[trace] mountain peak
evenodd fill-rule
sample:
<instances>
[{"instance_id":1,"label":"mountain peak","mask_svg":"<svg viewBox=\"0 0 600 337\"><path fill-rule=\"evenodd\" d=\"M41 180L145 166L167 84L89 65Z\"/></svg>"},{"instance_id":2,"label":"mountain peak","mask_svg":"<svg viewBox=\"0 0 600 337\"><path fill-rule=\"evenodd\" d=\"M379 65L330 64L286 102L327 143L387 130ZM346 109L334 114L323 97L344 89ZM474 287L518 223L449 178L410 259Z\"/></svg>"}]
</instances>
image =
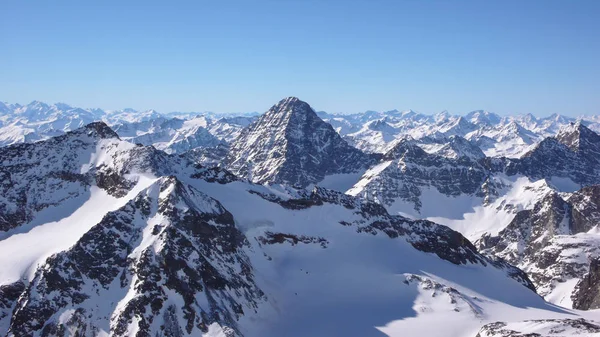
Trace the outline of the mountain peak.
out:
<instances>
[{"instance_id":1,"label":"mountain peak","mask_svg":"<svg viewBox=\"0 0 600 337\"><path fill-rule=\"evenodd\" d=\"M409 157L418 157L427 156L427 154L422 148L418 146L413 138L409 137L404 137L399 139L396 143L389 151L384 154L384 160L392 160L397 159L408 156Z\"/></svg>"},{"instance_id":2,"label":"mountain peak","mask_svg":"<svg viewBox=\"0 0 600 337\"><path fill-rule=\"evenodd\" d=\"M280 101L256 121L244 129L240 135L232 145L227 161L228 168L237 175L258 183L285 183L296 186L303 187L320 181L327 175L337 173L348 173L356 171L370 161L366 155L346 143L331 125L319 118L309 104L295 97L288 97Z\"/></svg>"},{"instance_id":3,"label":"mountain peak","mask_svg":"<svg viewBox=\"0 0 600 337\"><path fill-rule=\"evenodd\" d=\"M393 130L393 127L387 122L387 118L381 118L367 123L367 127L372 130L377 131L388 131Z\"/></svg>"},{"instance_id":4,"label":"mountain peak","mask_svg":"<svg viewBox=\"0 0 600 337\"><path fill-rule=\"evenodd\" d=\"M565 126L561 128L556 137L557 140L571 149L571 150L576 151L589 144L594 144L600 147L600 136L593 131L588 128L580 121L575 121L577 122L572 122Z\"/></svg>"},{"instance_id":5,"label":"mountain peak","mask_svg":"<svg viewBox=\"0 0 600 337\"><path fill-rule=\"evenodd\" d=\"M73 107L65 103L59 102L53 105L56 109L61 110L69 110L73 109Z\"/></svg>"},{"instance_id":6,"label":"mountain peak","mask_svg":"<svg viewBox=\"0 0 600 337\"><path fill-rule=\"evenodd\" d=\"M118 134L114 131L105 123L101 121L97 121L99 122L93 122L84 126L82 129L92 133L96 134L101 138L107 139L108 138L115 138L119 139L119 138Z\"/></svg>"},{"instance_id":7,"label":"mountain peak","mask_svg":"<svg viewBox=\"0 0 600 337\"><path fill-rule=\"evenodd\" d=\"M265 115L281 115L304 114L311 114L317 116L313 109L311 108L309 104L303 101L296 97L291 96L285 98L281 100L270 109Z\"/></svg>"},{"instance_id":8,"label":"mountain peak","mask_svg":"<svg viewBox=\"0 0 600 337\"><path fill-rule=\"evenodd\" d=\"M298 97L292 96L288 96L280 101L280 103L282 102L291 103L304 102L299 99Z\"/></svg>"},{"instance_id":9,"label":"mountain peak","mask_svg":"<svg viewBox=\"0 0 600 337\"><path fill-rule=\"evenodd\" d=\"M447 122L450 119L451 115L447 110L445 110L443 111L438 113L433 116L433 121L434 119L435 123L440 124Z\"/></svg>"},{"instance_id":10,"label":"mountain peak","mask_svg":"<svg viewBox=\"0 0 600 337\"><path fill-rule=\"evenodd\" d=\"M501 119L497 114L488 111L482 110L476 110L467 114L465 117L467 119L472 123L476 124L489 125L493 125L499 123Z\"/></svg>"},{"instance_id":11,"label":"mountain peak","mask_svg":"<svg viewBox=\"0 0 600 337\"><path fill-rule=\"evenodd\" d=\"M27 105L29 106L49 106L45 103L37 100L34 100Z\"/></svg>"}]
</instances>

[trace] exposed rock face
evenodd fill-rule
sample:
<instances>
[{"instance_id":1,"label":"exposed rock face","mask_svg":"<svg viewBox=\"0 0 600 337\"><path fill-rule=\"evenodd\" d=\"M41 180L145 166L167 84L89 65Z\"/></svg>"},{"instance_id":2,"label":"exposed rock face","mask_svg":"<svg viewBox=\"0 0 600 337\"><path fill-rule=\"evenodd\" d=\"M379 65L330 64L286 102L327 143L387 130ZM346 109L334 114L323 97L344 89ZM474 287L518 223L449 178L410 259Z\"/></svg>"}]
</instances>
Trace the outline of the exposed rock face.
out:
<instances>
[{"instance_id":1,"label":"exposed rock face","mask_svg":"<svg viewBox=\"0 0 600 337\"><path fill-rule=\"evenodd\" d=\"M241 248L248 244L244 235L235 227L233 218L219 202L188 186L183 185L174 176L160 179L121 209L106 215L102 221L88 232L70 249L48 259L38 272L17 303L8 333L15 336L29 336L39 332L45 335L61 335L69 331L94 334L109 325L112 336L127 336L134 321L138 328L137 335L172 335L181 329L192 335L206 332L209 324L215 322L235 328L237 319L247 310L254 310L258 303L264 300L262 292L254 283L249 260ZM105 303L126 294L130 301ZM156 324L159 317L165 317L165 324ZM184 321L177 321L178 317L183 317ZM95 316L99 321L88 319ZM56 313L62 313L59 320Z\"/></svg>"},{"instance_id":2,"label":"exposed rock face","mask_svg":"<svg viewBox=\"0 0 600 337\"><path fill-rule=\"evenodd\" d=\"M348 193L376 201L384 205L391 205L395 200L400 199L414 203L416 211L420 209L422 203L421 196L423 188L433 188L443 194L454 196L465 194L471 195L480 192L489 174L488 170L477 161L468 156L461 156L455 159L428 153L411 140L402 140L383 157L382 163L374 167L365 173L362 178Z\"/></svg>"},{"instance_id":3,"label":"exposed rock face","mask_svg":"<svg viewBox=\"0 0 600 337\"><path fill-rule=\"evenodd\" d=\"M106 215L69 248L51 256L35 269L32 278L0 286L0 326L9 329L1 332L13 336L45 335L59 336L77 332L83 335L95 335L102 331L123 337L135 329L142 335L197 335L207 332L214 323L233 336L242 334L241 321L272 302L256 274L256 256L271 258L266 252L294 249L329 251L337 237L331 229L311 233L301 226L259 225L247 221L246 215L262 211L267 221L272 213L283 212L287 215L276 219L292 219L313 211L307 222L331 211L341 231L361 236L397 240L420 254L439 258L449 265L472 268L489 268L549 297L566 282L572 288L568 296L574 308L591 309L599 307L600 244L594 231L600 219L600 187L593 185L574 193L548 193L532 209L519 212L506 228L496 235L487 235L474 245L458 232L426 220L412 220L388 213L383 205L318 187L308 190L253 185L220 168L207 168L192 154L173 156L150 147L134 145L123 141L103 123L97 123L44 142L0 148L0 173L3 179L0 218L6 235L35 219L38 213L48 207L61 207L68 201L83 197L93 188L99 187L124 205ZM502 188L495 185L491 175L515 164L514 160L490 160L483 157L462 139L454 137L454 141L433 154L408 140L397 144L371 172L401 183L395 196L420 202L420 189L432 187L446 195L492 195ZM406 280L454 301L458 310L478 310L461 291L420 275L413 275ZM578 137L561 136L561 151L594 153L593 138L578 126ZM480 336L518 336L519 331L506 322L483 327ZM575 323L562 320L543 322L583 333L593 331L592 322ZM254 210L251 206L237 213L218 198L231 198L233 208L258 200L272 208ZM130 193L143 175L154 182L138 193ZM314 162L304 173L305 183L318 178L312 172L321 168ZM287 169L287 159L275 177L284 177ZM492 258L478 252L478 247L501 258ZM379 193L390 187L382 179ZM220 191L218 186L237 186ZM592 177L572 175L572 179Z\"/></svg>"},{"instance_id":4,"label":"exposed rock face","mask_svg":"<svg viewBox=\"0 0 600 337\"><path fill-rule=\"evenodd\" d=\"M572 205L571 217L571 221L570 225L573 233L581 233L590 231L593 228L600 223L600 185L586 186L576 193L571 194L568 198L568 202Z\"/></svg>"},{"instance_id":5,"label":"exposed rock face","mask_svg":"<svg viewBox=\"0 0 600 337\"><path fill-rule=\"evenodd\" d=\"M219 145L212 147L194 148L196 149L191 150L184 154L187 157L191 160L200 164L204 166L220 166L225 160L229 152L229 147L224 144L219 144Z\"/></svg>"},{"instance_id":6,"label":"exposed rock face","mask_svg":"<svg viewBox=\"0 0 600 337\"><path fill-rule=\"evenodd\" d=\"M282 183L300 187L304 187L312 183L318 183L327 175L339 173L349 173L361 171L374 161L362 152L348 145L335 131L331 126L320 119L308 104L294 97L290 97L280 101L256 121L242 131L240 135L231 146L226 167L235 174L257 183Z\"/></svg>"},{"instance_id":7,"label":"exposed rock face","mask_svg":"<svg viewBox=\"0 0 600 337\"><path fill-rule=\"evenodd\" d=\"M95 152L97 144L104 139L113 139L118 140L118 136L105 124L101 122L97 122L80 129L52 139L34 144L21 144L0 148L0 176L3 180L0 184L0 214L0 231L6 231L33 219L34 215L39 211L51 205L55 205L85 193L96 177L90 172L82 172L82 166L90 161L91 153ZM100 169L97 173L99 178L109 174L109 170Z\"/></svg>"},{"instance_id":8,"label":"exposed rock face","mask_svg":"<svg viewBox=\"0 0 600 337\"><path fill-rule=\"evenodd\" d=\"M26 284L21 281L16 282L0 286L0 326L8 326L12 317L12 314L15 307L17 301L26 288Z\"/></svg>"},{"instance_id":9,"label":"exposed rock face","mask_svg":"<svg viewBox=\"0 0 600 337\"><path fill-rule=\"evenodd\" d=\"M550 179L554 177L566 177L583 186L591 185L600 183L600 136L579 122L565 128L555 137L546 138L532 150L519 159L510 161L505 169L509 175L522 174L534 179Z\"/></svg>"},{"instance_id":10,"label":"exposed rock face","mask_svg":"<svg viewBox=\"0 0 600 337\"><path fill-rule=\"evenodd\" d=\"M420 209L422 203L421 196L423 189L435 189L441 194L449 196L466 195L484 198L484 203L489 203L502 187L497 182L496 176L503 175L514 177L524 176L533 181L543 179L552 180L557 178L570 180L572 183L587 186L600 183L600 136L579 123L562 130L556 138L547 138L520 159L482 157L470 146L466 140L455 137L449 140L445 146L429 153L424 148L432 148L433 141L426 142L403 139L384 155L383 163L370 169L354 187L347 192L353 195L359 195L388 206L399 200L414 203L416 211Z\"/></svg>"},{"instance_id":11,"label":"exposed rock face","mask_svg":"<svg viewBox=\"0 0 600 337\"><path fill-rule=\"evenodd\" d=\"M480 330L475 337L550 337L586 335L591 336L600 333L600 326L594 323L581 319L548 319L544 320L534 320L519 322L497 322L484 325Z\"/></svg>"},{"instance_id":12,"label":"exposed rock face","mask_svg":"<svg viewBox=\"0 0 600 337\"><path fill-rule=\"evenodd\" d=\"M586 295L575 296L575 284L588 274L590 260L600 256L599 238L594 229L600 222L600 188L596 184L600 183L600 137L581 123L577 123L561 130L556 137L546 139L524 156L518 159L442 155L430 149L437 148L434 141L425 146L411 139L402 140L384 156L383 162L367 171L362 178L348 193L374 201L392 210L399 209L398 205L413 204L418 214L426 201L423 196L435 192L433 199L451 200L455 197L469 197L477 207L487 207L497 198L503 202L494 209L488 208L485 212L514 213L514 218L490 234L478 234L476 245L486 252L500 257L526 271L535 284L539 293L554 302L569 307L575 304L575 299ZM545 186L525 209L513 206L504 200L506 192L504 182L512 183L517 179L524 179L530 182L542 182ZM585 186L576 193L567 193L578 186ZM582 292L588 292L589 286L581 286ZM555 181L565 187L555 187ZM430 152L425 151L429 145Z\"/></svg>"},{"instance_id":13,"label":"exposed rock face","mask_svg":"<svg viewBox=\"0 0 600 337\"><path fill-rule=\"evenodd\" d=\"M532 210L519 211L510 224L495 236L485 235L476 244L480 249L501 257L526 271L536 285L539 293L544 296L558 296L553 294L562 283L578 281L579 285L573 289L574 282L561 303L570 307L570 298L574 308L588 309L599 308L595 297L600 286L593 269L596 265L594 261L600 256L600 239L596 234L587 232L597 227L600 214L600 186L590 186L572 194L550 193L537 203Z\"/></svg>"},{"instance_id":14,"label":"exposed rock face","mask_svg":"<svg viewBox=\"0 0 600 337\"><path fill-rule=\"evenodd\" d=\"M600 258L596 257L590 263L587 274L582 278L576 286L573 295L572 293L573 308L583 310L596 309L600 308Z\"/></svg>"},{"instance_id":15,"label":"exposed rock face","mask_svg":"<svg viewBox=\"0 0 600 337\"><path fill-rule=\"evenodd\" d=\"M361 237L360 241L374 239L394 240L397 246L457 268L479 269L491 275L508 279L508 283L522 289L514 280L533 291L534 286L522 271L504 262L481 255L472 244L457 232L429 221L416 221L388 214L383 206L319 187L309 190L279 190L238 180L234 175L220 168L206 168L182 156L170 156L151 147L137 146L120 140L105 125L97 124L36 144L11 146L2 150L2 170L21 183L30 181L38 183L17 185L18 189L7 189L26 196L24 203L18 205L34 218L31 200L45 200L47 196L30 194L31 189L48 188L48 195L62 195L70 189L80 194L99 186L123 205L109 212L69 246L32 265L31 276L0 287L0 326L8 336L64 336L76 334L86 337L108 332L111 336L171 336L202 335L216 325L224 335L241 336L243 328L239 323L276 302L262 287L269 282L259 282L255 271L268 253L313 247L326 252L339 233ZM328 216L329 231L305 232L311 221L306 212ZM269 227L243 222L248 215L269 219L272 215L279 222ZM286 226L285 222L301 218L299 226ZM63 199L54 201L53 207L66 207ZM149 182L142 189L138 186L142 176ZM228 202L236 211L229 211L221 200ZM256 210L246 204L255 206L258 199L262 208ZM237 222L251 228L244 233ZM7 222L10 228L17 228L19 223ZM72 152L72 156L62 156L62 150ZM2 210L2 218L7 219L8 212Z\"/></svg>"},{"instance_id":16,"label":"exposed rock face","mask_svg":"<svg viewBox=\"0 0 600 337\"><path fill-rule=\"evenodd\" d=\"M118 135L102 122L97 122L48 140L32 144L16 144L0 149L0 214L0 231L8 231L34 219L36 214L50 206L56 206L68 201L78 200L87 196L91 186L100 187L114 197L124 197L136 183L138 177L130 174L141 171L158 176L170 175L187 167L197 165L192 169L193 174L208 178L209 170L195 164L191 156L171 156L150 146L134 145L119 139ZM232 179L224 177L228 172L221 170L212 178L217 179Z\"/></svg>"},{"instance_id":17,"label":"exposed rock face","mask_svg":"<svg viewBox=\"0 0 600 337\"><path fill-rule=\"evenodd\" d=\"M460 136L451 136L447 138L442 138L424 137L415 142L428 153L440 155L447 158L456 159L464 157L477 161L477 160L485 158L483 151L472 142Z\"/></svg>"}]
</instances>

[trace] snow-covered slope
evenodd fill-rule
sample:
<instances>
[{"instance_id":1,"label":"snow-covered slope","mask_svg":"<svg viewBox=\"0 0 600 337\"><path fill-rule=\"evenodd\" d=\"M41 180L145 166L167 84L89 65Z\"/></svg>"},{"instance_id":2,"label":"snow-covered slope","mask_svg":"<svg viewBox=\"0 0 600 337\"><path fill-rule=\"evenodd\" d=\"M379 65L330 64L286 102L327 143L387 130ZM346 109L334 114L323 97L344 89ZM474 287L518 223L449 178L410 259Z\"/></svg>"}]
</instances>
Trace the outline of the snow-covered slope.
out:
<instances>
[{"instance_id":1,"label":"snow-covered slope","mask_svg":"<svg viewBox=\"0 0 600 337\"><path fill-rule=\"evenodd\" d=\"M484 234L477 244L484 250L506 259L526 271L536 284L539 293L553 302L563 306L584 309L600 308L600 299L597 288L583 287L582 282L589 274L594 261L600 259L600 232L598 228L600 221L600 186L594 185L573 193L549 193L535 204L533 208L518 212L509 225L495 235Z\"/></svg>"},{"instance_id":2,"label":"snow-covered slope","mask_svg":"<svg viewBox=\"0 0 600 337\"><path fill-rule=\"evenodd\" d=\"M494 157L507 156L505 157L517 158L532 148L536 144L540 142L544 137L526 129L514 121L509 122L509 123L495 127L485 127L466 134L465 137L473 142L481 148L487 156Z\"/></svg>"},{"instance_id":3,"label":"snow-covered slope","mask_svg":"<svg viewBox=\"0 0 600 337\"><path fill-rule=\"evenodd\" d=\"M3 104L3 108L0 112L0 146L5 146L10 144L35 141L62 134L64 132L76 129L101 118L101 114L96 110L90 109L86 110L78 108L74 108L65 104L58 103L51 106L38 101L34 101L25 106L17 105L7 105Z\"/></svg>"},{"instance_id":4,"label":"snow-covered slope","mask_svg":"<svg viewBox=\"0 0 600 337\"><path fill-rule=\"evenodd\" d=\"M355 132L347 134L344 138L346 140L355 147L361 149L366 152L370 153L385 152L392 142L398 137L399 131L391 125L386 122L387 117L381 119L367 122L361 129Z\"/></svg>"},{"instance_id":5,"label":"snow-covered slope","mask_svg":"<svg viewBox=\"0 0 600 337\"><path fill-rule=\"evenodd\" d=\"M599 307L595 300L582 300L594 296L593 286L577 285L589 276L591 261L598 259L598 230L597 199L600 194L595 186L600 183L600 137L581 123L575 123L562 128L555 137L547 138L519 159L466 156L443 156L433 151L435 145L425 145L430 153L425 152L421 143L410 139L401 141L385 155L382 163L370 169L348 193L374 201L385 206L390 212L417 218L424 218L444 224L460 232L491 254L505 258L530 274L541 294L548 300L564 306L586 309ZM589 186L575 193L581 186Z\"/></svg>"},{"instance_id":6,"label":"snow-covered slope","mask_svg":"<svg viewBox=\"0 0 600 337\"><path fill-rule=\"evenodd\" d=\"M259 336L320 336L343 335L378 336L383 332L391 336L421 335L434 336L474 336L484 325L500 321L553 320L557 326L570 326L566 319L592 320L593 313L562 309L548 304L537 295L525 273L505 262L480 255L474 246L458 232L425 220L412 220L388 213L382 206L326 189L297 190L282 185L262 186L240 180L223 169L202 167L185 156L172 156L151 147L137 146L119 139L105 124L98 123L41 143L9 146L1 150L0 169L16 186L6 186L4 191L14 191L15 199L3 200L2 216L6 219L6 211L29 215L4 224L0 246L0 332L9 336ZM52 189L51 195L37 192ZM70 197L52 200L53 195Z\"/></svg>"},{"instance_id":7,"label":"snow-covered slope","mask_svg":"<svg viewBox=\"0 0 600 337\"><path fill-rule=\"evenodd\" d=\"M308 104L292 97L284 99L259 118L232 115L139 113L130 109L112 112L33 102L27 106L0 104L0 140L2 144L27 143L0 147L0 335L27 336L113 335L303 336L360 335L493 336L598 334L596 319L600 305L600 188L600 137L595 133L599 120L593 116L577 120L557 115L542 119L533 116L503 117L479 110L462 117L443 112L432 117L412 111L367 112L353 115L316 114ZM534 285L545 300L572 310L550 305L531 290ZM113 123L114 131L103 122L85 123L101 119ZM511 267L504 259L527 272Z\"/></svg>"},{"instance_id":8,"label":"snow-covered slope","mask_svg":"<svg viewBox=\"0 0 600 337\"><path fill-rule=\"evenodd\" d=\"M255 119L248 117L224 117L216 119L206 116L196 116L188 119L170 118L162 117L146 121L131 123L125 122L117 124L113 126L115 130L123 139L128 140L134 143L140 143L146 145L152 145L169 153L182 153L194 149L199 149L209 147L215 147L221 144L232 142L238 136L242 129L250 124Z\"/></svg>"},{"instance_id":9,"label":"snow-covered slope","mask_svg":"<svg viewBox=\"0 0 600 337\"><path fill-rule=\"evenodd\" d=\"M144 127L146 123L119 124L115 128L117 133L121 135L124 133L131 134L131 129L135 130L135 134L127 137L122 138L136 144L148 145L152 145L156 148L164 151L168 153L182 153L197 148L214 147L220 144L220 140L211 134L207 129L209 121L202 117L186 120L173 119L165 120L160 123L155 123L153 119L148 127Z\"/></svg>"},{"instance_id":10,"label":"snow-covered slope","mask_svg":"<svg viewBox=\"0 0 600 337\"><path fill-rule=\"evenodd\" d=\"M600 336L600 325L588 322L578 319L569 319L554 319L530 320L514 322L498 322L487 324L479 331L476 337L506 337L533 336L537 337L570 336Z\"/></svg>"}]
</instances>

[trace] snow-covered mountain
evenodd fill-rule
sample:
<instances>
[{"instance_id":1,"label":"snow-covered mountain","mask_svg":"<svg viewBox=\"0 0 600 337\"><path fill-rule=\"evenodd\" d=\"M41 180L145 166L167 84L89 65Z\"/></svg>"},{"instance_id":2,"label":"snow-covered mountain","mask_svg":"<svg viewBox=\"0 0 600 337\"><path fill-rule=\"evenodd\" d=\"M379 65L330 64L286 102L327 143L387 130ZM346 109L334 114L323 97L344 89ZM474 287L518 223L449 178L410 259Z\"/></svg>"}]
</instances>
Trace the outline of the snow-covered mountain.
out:
<instances>
[{"instance_id":1,"label":"snow-covered mountain","mask_svg":"<svg viewBox=\"0 0 600 337\"><path fill-rule=\"evenodd\" d=\"M448 196L470 195L488 199L499 192L506 183L499 181L504 177L524 177L532 181L546 179L560 191L572 191L582 186L600 183L600 136L589 129L581 123L575 123L562 128L556 137L548 137L534 147L520 158L490 158L483 155L473 144L458 136L451 137L446 140L434 140L426 137L419 140L404 138L397 142L384 156L382 162L371 168L349 192L353 195L359 195L393 208L397 202L409 202L418 211L422 202L424 190Z\"/></svg>"},{"instance_id":2,"label":"snow-covered mountain","mask_svg":"<svg viewBox=\"0 0 600 337\"><path fill-rule=\"evenodd\" d=\"M315 111L306 103L289 96L260 116L144 112L80 109L61 104L0 105L0 136L11 130L18 134L0 148L0 335L23 336L377 336L382 333L392 336L600 336L598 313L600 306L600 136L593 131L599 120L593 116L577 120L556 115L544 119L532 116L502 117L483 110L456 117L444 112L430 117L410 110L338 115Z\"/></svg>"},{"instance_id":3,"label":"snow-covered mountain","mask_svg":"<svg viewBox=\"0 0 600 337\"><path fill-rule=\"evenodd\" d=\"M0 330L8 336L158 336L329 336L333 334L369 336L390 335L462 336L479 331L492 334L501 327L522 324L517 321L551 322L553 326L575 332L597 332L593 312L562 309L548 304L538 295L526 274L500 259L484 256L460 233L426 220L413 220L390 214L380 205L320 187L300 191L283 185L263 186L239 179L223 169L201 167L187 155L169 155L152 147L130 144L100 122L49 140L31 144L13 145L0 149L0 166L8 185L3 186L2 215L18 214L3 224L0 243ZM527 331L543 331L548 324L527 325Z\"/></svg>"},{"instance_id":4,"label":"snow-covered mountain","mask_svg":"<svg viewBox=\"0 0 600 337\"><path fill-rule=\"evenodd\" d=\"M327 122L351 145L367 153L386 153L402 138L409 136L417 140L424 137L435 138L447 138L451 136L460 136L474 143L488 156L518 158L545 138L556 135L561 128L579 120L592 130L600 132L600 119L596 116L584 116L573 118L555 114L548 117L537 118L530 114L519 116L509 116L501 117L489 111L475 110L463 116L450 114L446 111L433 115L426 115L410 110L401 111L393 110L384 112L370 111L352 114L332 114L321 111L315 114ZM157 128L157 135L147 128L148 124L159 124L171 119L187 121L202 119L209 134L228 144L232 143L239 135L242 129L254 121L261 114L255 113L176 112L160 113L154 110L140 111L129 109L106 111L99 109L87 109L75 108L63 103L51 105L35 101L25 106L2 103L0 107L0 146L17 143L37 141L61 134L94 121L104 121L125 139L137 134L124 134L124 126L140 135L151 133L141 140L145 145L156 138L155 146L168 151L182 152L196 148L216 146L204 136L190 136L190 128L180 123L178 128ZM176 135L186 138L183 142ZM199 121L189 122L197 125ZM170 143L178 143L171 147Z\"/></svg>"},{"instance_id":5,"label":"snow-covered mountain","mask_svg":"<svg viewBox=\"0 0 600 337\"><path fill-rule=\"evenodd\" d=\"M73 130L100 119L103 114L97 110L74 108L68 105L59 103L51 106L38 101L34 101L25 106L14 104L8 105L0 102L0 146L18 143L31 142L62 134L67 131Z\"/></svg>"},{"instance_id":6,"label":"snow-covered mountain","mask_svg":"<svg viewBox=\"0 0 600 337\"><path fill-rule=\"evenodd\" d=\"M252 124L243 130L240 135L231 145L226 167L235 174L257 183L282 183L302 187L323 181L327 176L343 174L361 173L375 161L375 157L369 156L349 145L335 132L331 125L321 120L309 105L295 97L288 97L279 102Z\"/></svg>"},{"instance_id":7,"label":"snow-covered mountain","mask_svg":"<svg viewBox=\"0 0 600 337\"><path fill-rule=\"evenodd\" d=\"M586 279L596 277L594 267L600 258L600 232L597 227L600 222L600 185L593 185L572 193L559 193L550 191L530 209L518 212L512 221L496 235L485 234L477 243L480 248L503 258L526 271L536 285L538 293L560 305L581 309L600 308L600 288L595 281L593 286L585 286Z\"/></svg>"},{"instance_id":8,"label":"snow-covered mountain","mask_svg":"<svg viewBox=\"0 0 600 337\"><path fill-rule=\"evenodd\" d=\"M18 143L28 143L46 139L81 127L94 121L103 121L112 127L123 139L146 145L153 145L157 148L172 153L181 153L195 148L214 147L223 142L228 143L237 137L243 128L251 123L255 118L256 113L247 114L243 113L232 115L228 114L202 113L174 113L162 114L154 110L140 111L129 109L106 111L99 109L88 109L74 108L66 104L60 103L50 105L35 101L25 106L0 103L0 146L4 146Z\"/></svg>"},{"instance_id":9,"label":"snow-covered mountain","mask_svg":"<svg viewBox=\"0 0 600 337\"><path fill-rule=\"evenodd\" d=\"M321 112L320 116L326 121L351 144L366 152L387 153L399 139L409 136L417 140L424 137L441 138L447 138L451 136L460 136L469 140L481 148L487 156L518 158L545 138L556 135L560 129L579 120L592 130L600 131L600 125L596 116L582 116L578 118L573 118L555 114L544 118L537 118L530 114L519 116L511 116L501 117L496 114L482 110L472 111L464 116L452 115L445 111L435 115L426 115L410 110L400 112L395 110L384 112L369 111L359 114L329 114Z\"/></svg>"},{"instance_id":10,"label":"snow-covered mountain","mask_svg":"<svg viewBox=\"0 0 600 337\"><path fill-rule=\"evenodd\" d=\"M459 231L489 253L506 259L528 272L539 291L547 300L568 307L587 309L600 307L594 298L595 286L577 286L589 277L591 261L598 258L597 246L600 239L596 200L600 197L600 190L594 187L600 183L600 136L578 121L561 128L556 137L548 137L520 158L491 158L483 156L445 155L431 150L433 146L411 139L404 139L385 155L381 163L368 170L359 182L346 193L375 201L385 207L392 213L439 222ZM462 138L461 144L471 144Z\"/></svg>"},{"instance_id":11,"label":"snow-covered mountain","mask_svg":"<svg viewBox=\"0 0 600 337\"><path fill-rule=\"evenodd\" d=\"M347 192L351 195L359 196L386 206L393 212L406 211L398 203L410 205L409 209L419 212L427 198L424 194L425 190L434 190L441 194L451 196L467 195L484 197L483 186L489 175L482 157L463 155L457 156L453 150L450 155L443 155L434 150L429 153L421 147L419 143L411 139L403 139L384 155L381 163L369 169L357 183ZM463 139L459 142L457 136L453 136L453 144L469 142ZM441 153L447 151L440 149Z\"/></svg>"},{"instance_id":12,"label":"snow-covered mountain","mask_svg":"<svg viewBox=\"0 0 600 337\"><path fill-rule=\"evenodd\" d=\"M115 126L116 132L124 139L137 144L148 145L152 145L156 148L164 151L168 153L182 153L197 148L210 147L214 147L220 144L220 140L209 132L207 128L210 121L203 117L199 117L188 120L183 120L175 118L171 119L155 119L144 122L121 124Z\"/></svg>"},{"instance_id":13,"label":"snow-covered mountain","mask_svg":"<svg viewBox=\"0 0 600 337\"><path fill-rule=\"evenodd\" d=\"M486 127L467 133L464 137L478 146L490 157L498 157L503 156L515 158L519 157L529 150L543 139L544 137L524 128L515 121L511 121L502 125L498 125L494 127Z\"/></svg>"}]
</instances>

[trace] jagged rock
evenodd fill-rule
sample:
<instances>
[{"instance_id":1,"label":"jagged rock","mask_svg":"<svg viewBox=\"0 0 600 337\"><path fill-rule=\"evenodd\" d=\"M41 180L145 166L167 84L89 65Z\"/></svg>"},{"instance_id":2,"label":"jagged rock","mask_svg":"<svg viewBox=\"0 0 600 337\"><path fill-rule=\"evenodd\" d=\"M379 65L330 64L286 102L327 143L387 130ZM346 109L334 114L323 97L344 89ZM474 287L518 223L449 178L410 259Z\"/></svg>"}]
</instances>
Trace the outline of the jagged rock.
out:
<instances>
[{"instance_id":1,"label":"jagged rock","mask_svg":"<svg viewBox=\"0 0 600 337\"><path fill-rule=\"evenodd\" d=\"M574 182L586 186L600 183L600 136L582 124L578 123L562 129L556 137L546 138L532 150L525 154L520 159L509 161L506 168L507 175L522 174L534 179L558 177L570 178Z\"/></svg>"},{"instance_id":2,"label":"jagged rock","mask_svg":"<svg viewBox=\"0 0 600 337\"><path fill-rule=\"evenodd\" d=\"M417 211L421 208L421 196L423 188L432 188L446 195L455 196L463 194L472 195L480 192L490 173L482 164L468 156L461 156L455 159L428 153L411 140L402 140L385 154L381 163L367 171L362 178L348 193L352 195L359 196L372 200L387 206L392 204L398 199L408 201L414 204Z\"/></svg>"},{"instance_id":3,"label":"jagged rock","mask_svg":"<svg viewBox=\"0 0 600 337\"><path fill-rule=\"evenodd\" d=\"M600 258L595 257L590 263L587 274L578 282L572 295L573 304L573 308L583 310L597 309L600 308Z\"/></svg>"},{"instance_id":4,"label":"jagged rock","mask_svg":"<svg viewBox=\"0 0 600 337\"><path fill-rule=\"evenodd\" d=\"M556 337L563 336L594 335L600 332L600 326L591 322L581 319L548 319L544 320L530 320L522 322L497 322L484 325L479 331L475 337Z\"/></svg>"},{"instance_id":5,"label":"jagged rock","mask_svg":"<svg viewBox=\"0 0 600 337\"><path fill-rule=\"evenodd\" d=\"M283 183L300 187L304 187L312 183L318 183L326 176L331 174L356 172L365 168L374 161L362 152L348 145L333 129L330 125L321 120L308 104L294 97L290 97L280 101L256 121L242 131L240 135L231 145L229 154L225 166L235 174L257 183Z\"/></svg>"},{"instance_id":6,"label":"jagged rock","mask_svg":"<svg viewBox=\"0 0 600 337\"><path fill-rule=\"evenodd\" d=\"M126 336L134 320L138 326L138 335L174 335L183 328L188 333L207 331L207 326L215 322L234 328L239 317L246 310L253 310L263 299L263 293L254 283L248 259L241 248L249 243L234 225L232 215L226 211L220 203L189 186L185 186L174 177L160 179L119 210L107 214L102 221L88 232L70 249L49 258L38 272L17 303L8 333L15 336L29 336L40 330L49 335L56 335L63 331L97 331L110 322L112 336ZM129 293L133 294L131 300L115 308L113 313L103 311L104 302L116 293ZM64 315L59 321L54 314L66 309L73 310L66 321ZM175 307L172 301L173 293L182 298L182 305ZM149 237L145 238L146 227L161 227ZM167 318L157 331L153 322L160 317ZM185 321L177 322L177 311L181 311ZM241 266L241 272L235 271L236 266ZM92 315L98 320L89 320Z\"/></svg>"},{"instance_id":7,"label":"jagged rock","mask_svg":"<svg viewBox=\"0 0 600 337\"><path fill-rule=\"evenodd\" d=\"M579 280L579 285L569 292L563 302L573 298L573 307L589 309L598 287L594 280L594 272L588 268L595 266L593 261L590 266L589 260L595 261L600 256L599 239L595 234L586 233L598 225L597 220L600 216L600 187L590 186L571 194L550 193L534 205L533 209L518 212L510 224L496 235L485 235L475 243L482 250L500 257L526 271L536 285L539 293L544 296L551 296L560 284L572 280ZM563 305L571 305L567 301Z\"/></svg>"},{"instance_id":8,"label":"jagged rock","mask_svg":"<svg viewBox=\"0 0 600 337\"><path fill-rule=\"evenodd\" d=\"M422 205L421 195L424 189L433 189L444 195L451 196L466 195L483 198L482 203L489 204L502 187L494 182L496 175L522 176L534 181L544 179L550 181L556 178L569 180L584 187L600 183L600 137L581 123L564 129L555 138L547 138L520 159L482 157L474 154L473 150L463 151L472 155L440 155L446 150L436 153L427 153L417 141L410 139L402 139L384 155L383 161L366 172L348 193L376 201L386 206L390 206L397 200L406 201L414 204L415 210L419 211ZM454 144L465 144L465 140L458 141L459 137L454 137ZM452 141L446 147L451 149Z\"/></svg>"}]
</instances>

